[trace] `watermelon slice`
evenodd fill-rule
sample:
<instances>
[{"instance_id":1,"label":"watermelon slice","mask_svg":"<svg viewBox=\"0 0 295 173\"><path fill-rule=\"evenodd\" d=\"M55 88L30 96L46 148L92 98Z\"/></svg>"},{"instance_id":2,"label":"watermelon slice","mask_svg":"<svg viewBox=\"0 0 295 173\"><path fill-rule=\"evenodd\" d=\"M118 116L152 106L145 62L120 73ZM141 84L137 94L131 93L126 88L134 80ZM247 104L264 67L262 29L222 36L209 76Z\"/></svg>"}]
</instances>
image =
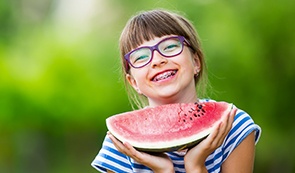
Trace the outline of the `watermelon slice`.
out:
<instances>
[{"instance_id":1,"label":"watermelon slice","mask_svg":"<svg viewBox=\"0 0 295 173\"><path fill-rule=\"evenodd\" d=\"M228 114L232 108L232 105L225 102L201 102L199 103L182 103L162 105L157 107L138 110L123 113L112 116L106 119L106 124L109 131L119 140L123 142L127 141L127 142L140 151L155 152L162 152L166 151L179 150L196 145L198 143L211 133L213 126L221 120L223 116Z\"/></svg>"}]
</instances>

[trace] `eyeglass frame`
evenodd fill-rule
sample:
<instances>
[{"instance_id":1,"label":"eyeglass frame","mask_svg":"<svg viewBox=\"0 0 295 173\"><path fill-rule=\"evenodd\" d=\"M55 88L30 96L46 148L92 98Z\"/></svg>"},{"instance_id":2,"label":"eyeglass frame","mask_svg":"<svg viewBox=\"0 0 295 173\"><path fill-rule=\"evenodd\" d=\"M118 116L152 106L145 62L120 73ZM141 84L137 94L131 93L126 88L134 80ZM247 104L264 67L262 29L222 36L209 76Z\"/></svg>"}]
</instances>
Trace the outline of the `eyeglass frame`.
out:
<instances>
[{"instance_id":1,"label":"eyeglass frame","mask_svg":"<svg viewBox=\"0 0 295 173\"><path fill-rule=\"evenodd\" d=\"M190 45L184 36L170 36L172 37L167 37L163 39L156 44L152 46L145 46L139 47L131 51L124 55L124 59L128 62L128 64L134 68L141 68L147 65L152 61L155 49L161 55L166 58L169 58L174 57L180 55L183 51L183 49L185 45L191 47ZM158 47L161 43L167 40L174 38L178 38L182 46L182 48L180 52L174 55L167 56L167 55L162 54ZM130 55L134 52L143 48L148 48L151 52L151 57L147 63L143 65L137 67L132 65L132 63L130 61Z\"/></svg>"}]
</instances>

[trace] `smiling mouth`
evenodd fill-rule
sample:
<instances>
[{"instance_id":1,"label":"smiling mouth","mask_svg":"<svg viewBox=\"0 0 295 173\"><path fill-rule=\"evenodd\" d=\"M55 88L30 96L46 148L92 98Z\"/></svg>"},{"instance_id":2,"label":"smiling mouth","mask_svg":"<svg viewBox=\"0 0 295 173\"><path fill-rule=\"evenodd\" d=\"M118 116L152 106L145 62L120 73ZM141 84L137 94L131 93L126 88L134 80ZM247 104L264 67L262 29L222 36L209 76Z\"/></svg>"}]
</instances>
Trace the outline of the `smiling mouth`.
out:
<instances>
[{"instance_id":1,"label":"smiling mouth","mask_svg":"<svg viewBox=\"0 0 295 173\"><path fill-rule=\"evenodd\" d=\"M154 77L153 77L152 81L158 82L157 81L163 80L175 75L177 72L177 70L170 70L172 71L167 71L163 73L159 74Z\"/></svg>"}]
</instances>

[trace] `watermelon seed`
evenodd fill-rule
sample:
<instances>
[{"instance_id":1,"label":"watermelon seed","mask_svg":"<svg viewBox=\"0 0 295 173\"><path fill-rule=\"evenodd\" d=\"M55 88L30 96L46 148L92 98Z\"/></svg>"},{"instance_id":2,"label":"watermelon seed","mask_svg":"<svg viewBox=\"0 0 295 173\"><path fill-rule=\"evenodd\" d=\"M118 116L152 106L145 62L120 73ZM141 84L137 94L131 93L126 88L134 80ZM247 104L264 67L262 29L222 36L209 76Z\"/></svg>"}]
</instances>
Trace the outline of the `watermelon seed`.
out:
<instances>
[{"instance_id":1,"label":"watermelon seed","mask_svg":"<svg viewBox=\"0 0 295 173\"><path fill-rule=\"evenodd\" d=\"M187 116L187 114L183 114L186 116Z\"/></svg>"},{"instance_id":2,"label":"watermelon seed","mask_svg":"<svg viewBox=\"0 0 295 173\"><path fill-rule=\"evenodd\" d=\"M195 117L198 117L202 116L198 113L199 114L194 114Z\"/></svg>"},{"instance_id":3,"label":"watermelon seed","mask_svg":"<svg viewBox=\"0 0 295 173\"><path fill-rule=\"evenodd\" d=\"M200 109L203 110L201 111L205 113L205 110L204 109Z\"/></svg>"},{"instance_id":4,"label":"watermelon seed","mask_svg":"<svg viewBox=\"0 0 295 173\"><path fill-rule=\"evenodd\" d=\"M197 112L200 112L200 109L198 109Z\"/></svg>"},{"instance_id":5,"label":"watermelon seed","mask_svg":"<svg viewBox=\"0 0 295 173\"><path fill-rule=\"evenodd\" d=\"M190 120L193 120L192 116L191 118L190 116Z\"/></svg>"},{"instance_id":6,"label":"watermelon seed","mask_svg":"<svg viewBox=\"0 0 295 173\"><path fill-rule=\"evenodd\" d=\"M187 120L183 119L183 123L184 122Z\"/></svg>"}]
</instances>

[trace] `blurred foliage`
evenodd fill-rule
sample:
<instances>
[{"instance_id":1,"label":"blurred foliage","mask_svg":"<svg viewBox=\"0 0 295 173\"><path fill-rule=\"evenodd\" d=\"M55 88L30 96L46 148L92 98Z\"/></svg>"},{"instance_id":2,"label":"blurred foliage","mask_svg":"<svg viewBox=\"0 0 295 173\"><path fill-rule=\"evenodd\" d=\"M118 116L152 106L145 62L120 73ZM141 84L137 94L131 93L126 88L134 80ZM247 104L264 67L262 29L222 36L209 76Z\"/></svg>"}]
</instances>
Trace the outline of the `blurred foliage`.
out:
<instances>
[{"instance_id":1,"label":"blurred foliage","mask_svg":"<svg viewBox=\"0 0 295 173\"><path fill-rule=\"evenodd\" d=\"M47 172L61 173L68 172L96 172L90 165L100 147L106 131L105 118L111 115L131 109L121 80L119 63L118 40L121 31L129 17L138 11L156 8L164 8L181 12L193 22L201 37L208 64L210 81L213 88L209 95L214 99L232 102L242 109L246 110L263 129L262 136L257 146L255 169L256 173L273 172L295 172L295 152L292 148L295 141L295 128L293 124L295 111L292 101L294 97L293 87L295 83L295 73L293 65L295 64L295 17L294 0L263 0L259 1L249 0L228 1L198 0L179 1L175 0L147 1L115 0L57 0L53 1L15 0L0 2L0 149L0 172L18 173Z\"/></svg>"}]
</instances>

